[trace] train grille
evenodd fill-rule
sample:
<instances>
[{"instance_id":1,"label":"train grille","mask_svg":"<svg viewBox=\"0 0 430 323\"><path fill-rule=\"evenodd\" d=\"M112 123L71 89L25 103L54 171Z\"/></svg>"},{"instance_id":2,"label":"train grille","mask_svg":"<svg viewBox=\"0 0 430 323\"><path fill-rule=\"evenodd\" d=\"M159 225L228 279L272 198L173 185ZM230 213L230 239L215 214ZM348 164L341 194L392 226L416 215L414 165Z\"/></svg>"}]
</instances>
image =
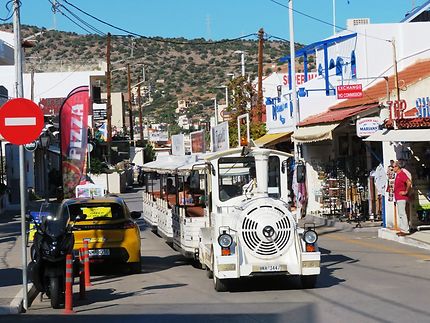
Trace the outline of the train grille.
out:
<instances>
[{"instance_id":1,"label":"train grille","mask_svg":"<svg viewBox=\"0 0 430 323\"><path fill-rule=\"evenodd\" d=\"M284 253L289 246L289 242L291 241L293 227L292 224L292 219L283 211L277 207L267 206L261 206L252 209L244 216L241 229L241 236L242 240L246 246L254 256L265 259L277 257Z\"/></svg>"}]
</instances>

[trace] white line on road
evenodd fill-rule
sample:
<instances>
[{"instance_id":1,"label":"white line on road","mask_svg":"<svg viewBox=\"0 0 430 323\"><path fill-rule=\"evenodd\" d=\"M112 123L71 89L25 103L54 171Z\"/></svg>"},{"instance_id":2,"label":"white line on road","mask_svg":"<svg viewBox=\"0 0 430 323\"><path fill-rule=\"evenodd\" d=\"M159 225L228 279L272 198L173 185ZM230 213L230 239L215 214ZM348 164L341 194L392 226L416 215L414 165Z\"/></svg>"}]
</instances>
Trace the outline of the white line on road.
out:
<instances>
[{"instance_id":1,"label":"white line on road","mask_svg":"<svg viewBox=\"0 0 430 323\"><path fill-rule=\"evenodd\" d=\"M34 117L7 117L9 118L5 118L5 126L31 126L36 125L36 118Z\"/></svg>"}]
</instances>

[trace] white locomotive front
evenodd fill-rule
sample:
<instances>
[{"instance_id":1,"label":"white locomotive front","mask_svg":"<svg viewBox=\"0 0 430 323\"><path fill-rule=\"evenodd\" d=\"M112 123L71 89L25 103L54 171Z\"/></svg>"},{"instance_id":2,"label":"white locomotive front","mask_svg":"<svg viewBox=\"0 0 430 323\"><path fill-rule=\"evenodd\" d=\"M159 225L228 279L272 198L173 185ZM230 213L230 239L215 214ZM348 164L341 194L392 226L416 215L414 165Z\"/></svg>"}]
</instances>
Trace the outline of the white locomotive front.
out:
<instances>
[{"instance_id":1,"label":"white locomotive front","mask_svg":"<svg viewBox=\"0 0 430 323\"><path fill-rule=\"evenodd\" d=\"M289 196L288 183L287 160L291 155L271 150L254 148L240 153L235 156L223 154L211 156L208 160L211 164L211 208L209 226L201 229L200 262L207 267L211 276L213 276L215 290L224 291L229 280L256 275L296 275L301 277L304 288L312 288L320 271L320 253L316 244L317 236L314 230L298 228L297 219L290 211L287 203Z\"/></svg>"}]
</instances>

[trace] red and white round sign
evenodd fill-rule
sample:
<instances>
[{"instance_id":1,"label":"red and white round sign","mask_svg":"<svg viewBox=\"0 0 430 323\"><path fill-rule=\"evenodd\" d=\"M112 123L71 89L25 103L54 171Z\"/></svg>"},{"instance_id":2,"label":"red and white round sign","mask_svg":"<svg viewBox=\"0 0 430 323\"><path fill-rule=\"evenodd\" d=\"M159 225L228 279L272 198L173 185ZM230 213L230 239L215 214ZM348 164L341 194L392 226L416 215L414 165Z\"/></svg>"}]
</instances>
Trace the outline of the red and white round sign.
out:
<instances>
[{"instance_id":1,"label":"red and white round sign","mask_svg":"<svg viewBox=\"0 0 430 323\"><path fill-rule=\"evenodd\" d=\"M21 145L33 142L33 141L39 137L44 126L44 117L42 111L39 106L30 100L22 98L16 98L5 103L0 109L0 132L3 137L12 144Z\"/></svg>"}]
</instances>

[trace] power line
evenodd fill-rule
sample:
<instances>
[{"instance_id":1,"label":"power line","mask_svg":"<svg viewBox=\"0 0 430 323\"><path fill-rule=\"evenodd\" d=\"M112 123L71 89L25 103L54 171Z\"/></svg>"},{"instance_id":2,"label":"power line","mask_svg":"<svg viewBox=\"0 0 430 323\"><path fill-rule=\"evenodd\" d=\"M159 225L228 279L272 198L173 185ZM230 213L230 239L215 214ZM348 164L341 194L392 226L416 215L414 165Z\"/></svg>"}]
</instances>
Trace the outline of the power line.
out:
<instances>
[{"instance_id":1,"label":"power line","mask_svg":"<svg viewBox=\"0 0 430 323\"><path fill-rule=\"evenodd\" d=\"M388 42L392 42L389 40L366 34L357 32L358 31L353 31L349 30L346 28L335 25L331 23L318 18L305 13L292 8L292 11L297 13L308 18L319 22L341 30L344 31L354 32L358 34L362 35L366 37ZM275 0L268 0L282 7L289 9L289 7Z\"/></svg>"},{"instance_id":2,"label":"power line","mask_svg":"<svg viewBox=\"0 0 430 323\"><path fill-rule=\"evenodd\" d=\"M95 33L101 36L105 36L105 33L101 31L84 20L71 11L67 8L61 4L59 5L63 8L74 17L79 21L89 28L93 30ZM58 6L56 9L58 10Z\"/></svg>"},{"instance_id":3,"label":"power line","mask_svg":"<svg viewBox=\"0 0 430 323\"><path fill-rule=\"evenodd\" d=\"M6 22L12 18L14 14L15 10L12 10L11 5L13 2L13 0L9 0L5 5L6 10L8 11L7 14L8 16L5 18L0 18L0 21ZM22 7L21 6L21 1L18 1L18 8Z\"/></svg>"},{"instance_id":4,"label":"power line","mask_svg":"<svg viewBox=\"0 0 430 323\"><path fill-rule=\"evenodd\" d=\"M58 3L54 3L50 0L47 1L52 5L51 9L54 13L58 11L59 12L70 21L85 31L89 34L93 34L94 31L97 34L101 36L102 36L106 35L104 33L85 21L71 11L65 7ZM64 8L64 9L79 21L80 22L77 22L72 18L62 11L60 7ZM89 30L90 28L93 32ZM80 25L83 24L84 26Z\"/></svg>"},{"instance_id":5,"label":"power line","mask_svg":"<svg viewBox=\"0 0 430 323\"><path fill-rule=\"evenodd\" d=\"M231 39L226 39L218 41L204 42L192 42L188 41L188 42L175 41L167 39L159 38L150 38L146 36L139 34L133 32L117 26L110 23L106 21L96 17L66 0L62 0L67 4L82 13L101 23L106 25L117 30L119 30L126 33L126 34L141 38L151 39L155 41L166 43L189 45L210 45L223 43L232 42L248 38L252 36L256 36L256 33L252 33L247 35Z\"/></svg>"}]
</instances>

